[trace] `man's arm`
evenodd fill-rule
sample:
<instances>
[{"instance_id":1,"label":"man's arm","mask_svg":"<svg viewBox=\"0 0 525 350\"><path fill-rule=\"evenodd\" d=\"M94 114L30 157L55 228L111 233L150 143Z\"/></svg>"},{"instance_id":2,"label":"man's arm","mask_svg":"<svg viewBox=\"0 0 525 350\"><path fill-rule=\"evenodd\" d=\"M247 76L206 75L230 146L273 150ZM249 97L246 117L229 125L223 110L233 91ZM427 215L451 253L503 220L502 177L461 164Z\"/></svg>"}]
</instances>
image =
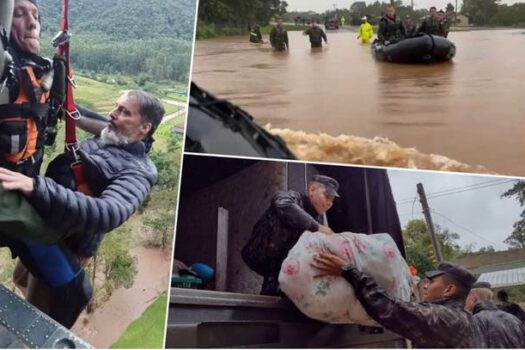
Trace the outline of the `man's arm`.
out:
<instances>
[{"instance_id":1,"label":"man's arm","mask_svg":"<svg viewBox=\"0 0 525 350\"><path fill-rule=\"evenodd\" d=\"M281 191L276 194L272 200L272 205L277 215L281 221L290 227L296 228L302 230L308 230L314 232L318 231L319 227L319 223L299 205L301 200L301 196L298 192L290 191L287 192Z\"/></svg>"},{"instance_id":2,"label":"man's arm","mask_svg":"<svg viewBox=\"0 0 525 350\"><path fill-rule=\"evenodd\" d=\"M58 184L52 179L40 176L36 177L34 181L34 190L29 200L42 217L44 217L51 227L73 233L81 233L90 234L108 232L122 224L142 205L153 184L142 176L137 176L132 170L115 178L105 189L99 197L91 197L79 192L73 191Z\"/></svg>"},{"instance_id":3,"label":"man's arm","mask_svg":"<svg viewBox=\"0 0 525 350\"><path fill-rule=\"evenodd\" d=\"M457 311L438 304L421 304L395 299L389 296L384 289L377 285L376 281L370 276L361 272L356 267L343 272L342 276L353 286L357 297L367 312L373 319L386 328L420 344L432 345L432 347L454 347L459 345L462 340L458 337L470 337L469 325L465 317L461 317Z\"/></svg>"},{"instance_id":4,"label":"man's arm","mask_svg":"<svg viewBox=\"0 0 525 350\"><path fill-rule=\"evenodd\" d=\"M80 114L80 118L77 121L77 126L83 130L88 132L94 135L99 136L101 132L109 123L110 119L99 114L91 111L76 104L76 107Z\"/></svg>"},{"instance_id":5,"label":"man's arm","mask_svg":"<svg viewBox=\"0 0 525 350\"><path fill-rule=\"evenodd\" d=\"M416 32L416 34L423 33L427 32L426 31L426 18L417 29Z\"/></svg>"},{"instance_id":6,"label":"man's arm","mask_svg":"<svg viewBox=\"0 0 525 350\"><path fill-rule=\"evenodd\" d=\"M386 40L385 36L386 28L386 21L384 20L380 20L379 25L378 32L377 34L379 39L381 43L384 43Z\"/></svg>"},{"instance_id":7,"label":"man's arm","mask_svg":"<svg viewBox=\"0 0 525 350\"><path fill-rule=\"evenodd\" d=\"M322 30L321 29L321 33L323 40L324 38L325 43L327 43L327 38L326 33Z\"/></svg>"}]
</instances>

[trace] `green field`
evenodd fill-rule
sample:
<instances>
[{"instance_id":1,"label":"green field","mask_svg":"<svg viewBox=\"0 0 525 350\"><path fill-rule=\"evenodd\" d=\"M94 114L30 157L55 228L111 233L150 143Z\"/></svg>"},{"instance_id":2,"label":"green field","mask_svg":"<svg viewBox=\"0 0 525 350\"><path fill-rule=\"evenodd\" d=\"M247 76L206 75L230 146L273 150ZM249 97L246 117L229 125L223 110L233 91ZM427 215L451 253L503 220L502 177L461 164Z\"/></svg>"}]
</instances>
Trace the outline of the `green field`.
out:
<instances>
[{"instance_id":1,"label":"green field","mask_svg":"<svg viewBox=\"0 0 525 350\"><path fill-rule=\"evenodd\" d=\"M133 84L127 85L120 85L116 83L108 83L95 80L79 74L74 77L78 87L74 91L76 103L102 114L107 114L110 112L119 96L121 95L124 90L133 89L141 89ZM186 98L182 95L169 92L165 95L154 93L154 95L162 99L164 98L185 102ZM166 111L166 116L175 112L180 108L176 106L162 101Z\"/></svg>"},{"instance_id":2,"label":"green field","mask_svg":"<svg viewBox=\"0 0 525 350\"><path fill-rule=\"evenodd\" d=\"M299 25L289 24L284 24L285 29L288 31L304 31L310 27L308 26ZM274 25L269 25L261 27L261 33L269 35L270 32L273 26Z\"/></svg>"},{"instance_id":3,"label":"green field","mask_svg":"<svg viewBox=\"0 0 525 350\"><path fill-rule=\"evenodd\" d=\"M112 344L111 348L117 349L126 348L135 348L158 349L163 348L164 328L167 303L167 296L165 292L151 305L146 310L143 314L128 327L124 334L120 337L118 341Z\"/></svg>"}]
</instances>

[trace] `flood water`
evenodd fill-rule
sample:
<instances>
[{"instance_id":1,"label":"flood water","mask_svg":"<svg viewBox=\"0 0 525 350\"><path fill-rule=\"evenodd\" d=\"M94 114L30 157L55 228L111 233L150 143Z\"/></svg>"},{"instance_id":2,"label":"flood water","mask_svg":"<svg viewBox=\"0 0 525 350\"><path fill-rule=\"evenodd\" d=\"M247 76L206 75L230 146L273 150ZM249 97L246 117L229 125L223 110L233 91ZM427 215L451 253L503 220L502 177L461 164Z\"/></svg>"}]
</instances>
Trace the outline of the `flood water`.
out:
<instances>
[{"instance_id":1,"label":"flood water","mask_svg":"<svg viewBox=\"0 0 525 350\"><path fill-rule=\"evenodd\" d=\"M261 47L248 43L248 36L197 41L193 66L193 80L203 88L220 97L228 99L250 112L261 126L270 123L275 128L288 128L309 133L323 132L332 135L353 135L368 138L385 137L404 147L416 147L420 152L443 155L471 165L481 165L493 172L525 176L525 68L522 63L525 59L525 30L484 30L450 33L448 38L456 44L457 53L452 62L432 65L405 65L373 61L368 46L360 44L354 31L327 31L329 45L320 52L311 52L307 38L299 32L289 32L291 51L287 53L273 53L267 44Z\"/></svg>"},{"instance_id":2,"label":"flood water","mask_svg":"<svg viewBox=\"0 0 525 350\"><path fill-rule=\"evenodd\" d=\"M108 301L99 306L92 314L87 315L85 310L73 328L73 332L96 348L108 348L121 337L131 323L140 317L147 308L163 293L167 291L168 285L170 266L172 260L171 249L162 250L139 246L131 249L131 255L137 257L137 274L132 287L128 289L121 287L115 290Z\"/></svg>"}]
</instances>

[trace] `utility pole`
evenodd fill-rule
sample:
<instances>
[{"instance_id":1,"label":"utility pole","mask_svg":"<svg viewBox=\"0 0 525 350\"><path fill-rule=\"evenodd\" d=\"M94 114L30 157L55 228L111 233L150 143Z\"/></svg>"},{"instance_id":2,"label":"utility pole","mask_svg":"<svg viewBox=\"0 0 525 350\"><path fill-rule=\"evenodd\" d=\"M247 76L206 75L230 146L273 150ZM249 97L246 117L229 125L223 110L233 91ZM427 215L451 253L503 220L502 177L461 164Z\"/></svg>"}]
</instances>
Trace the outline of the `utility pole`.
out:
<instances>
[{"instance_id":1,"label":"utility pole","mask_svg":"<svg viewBox=\"0 0 525 350\"><path fill-rule=\"evenodd\" d=\"M454 14L455 12L454 17L454 24L456 27L457 23L457 19L458 9L457 0L455 0L455 9Z\"/></svg>"},{"instance_id":2,"label":"utility pole","mask_svg":"<svg viewBox=\"0 0 525 350\"><path fill-rule=\"evenodd\" d=\"M422 183L417 183L417 191L419 195L428 230L430 234L432 243L434 250L435 255L439 263L443 261L440 247L435 232L430 211L424 189Z\"/></svg>"}]
</instances>

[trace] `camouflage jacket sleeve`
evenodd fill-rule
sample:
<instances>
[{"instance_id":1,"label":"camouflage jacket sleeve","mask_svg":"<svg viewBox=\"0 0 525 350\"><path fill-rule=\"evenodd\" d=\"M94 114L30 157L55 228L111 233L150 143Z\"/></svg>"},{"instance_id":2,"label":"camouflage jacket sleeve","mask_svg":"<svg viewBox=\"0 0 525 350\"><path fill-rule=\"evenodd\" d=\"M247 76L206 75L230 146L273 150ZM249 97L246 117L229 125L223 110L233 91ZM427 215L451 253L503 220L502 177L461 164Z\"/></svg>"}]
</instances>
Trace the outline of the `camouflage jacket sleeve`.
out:
<instances>
[{"instance_id":1,"label":"camouflage jacket sleeve","mask_svg":"<svg viewBox=\"0 0 525 350\"><path fill-rule=\"evenodd\" d=\"M417 29L416 32L418 34L426 31L427 30L426 26L427 28L427 21L425 18Z\"/></svg>"},{"instance_id":2,"label":"camouflage jacket sleeve","mask_svg":"<svg viewBox=\"0 0 525 350\"><path fill-rule=\"evenodd\" d=\"M399 300L388 296L385 290L378 285L372 277L354 268L343 272L343 276L354 288L357 297L371 318L389 330L411 340L419 347L464 347L465 341L470 338L470 324L467 317L461 311L442 305L430 303L416 303Z\"/></svg>"},{"instance_id":3,"label":"camouflage jacket sleeve","mask_svg":"<svg viewBox=\"0 0 525 350\"><path fill-rule=\"evenodd\" d=\"M386 31L386 21L383 19L382 18L379 22L378 32L377 34L380 41L382 44L386 39L385 35Z\"/></svg>"},{"instance_id":4,"label":"camouflage jacket sleeve","mask_svg":"<svg viewBox=\"0 0 525 350\"><path fill-rule=\"evenodd\" d=\"M318 222L309 214L304 210L301 195L300 193L293 191L280 191L272 198L272 205L278 217L283 223L292 228L302 230L317 231L319 226Z\"/></svg>"},{"instance_id":5,"label":"camouflage jacket sleeve","mask_svg":"<svg viewBox=\"0 0 525 350\"><path fill-rule=\"evenodd\" d=\"M270 42L272 46L275 46L275 38L276 30L274 26L271 31L269 36Z\"/></svg>"},{"instance_id":6,"label":"camouflage jacket sleeve","mask_svg":"<svg viewBox=\"0 0 525 350\"><path fill-rule=\"evenodd\" d=\"M327 38L326 34L322 29L321 31L321 35L325 42L325 43L327 42Z\"/></svg>"}]
</instances>

